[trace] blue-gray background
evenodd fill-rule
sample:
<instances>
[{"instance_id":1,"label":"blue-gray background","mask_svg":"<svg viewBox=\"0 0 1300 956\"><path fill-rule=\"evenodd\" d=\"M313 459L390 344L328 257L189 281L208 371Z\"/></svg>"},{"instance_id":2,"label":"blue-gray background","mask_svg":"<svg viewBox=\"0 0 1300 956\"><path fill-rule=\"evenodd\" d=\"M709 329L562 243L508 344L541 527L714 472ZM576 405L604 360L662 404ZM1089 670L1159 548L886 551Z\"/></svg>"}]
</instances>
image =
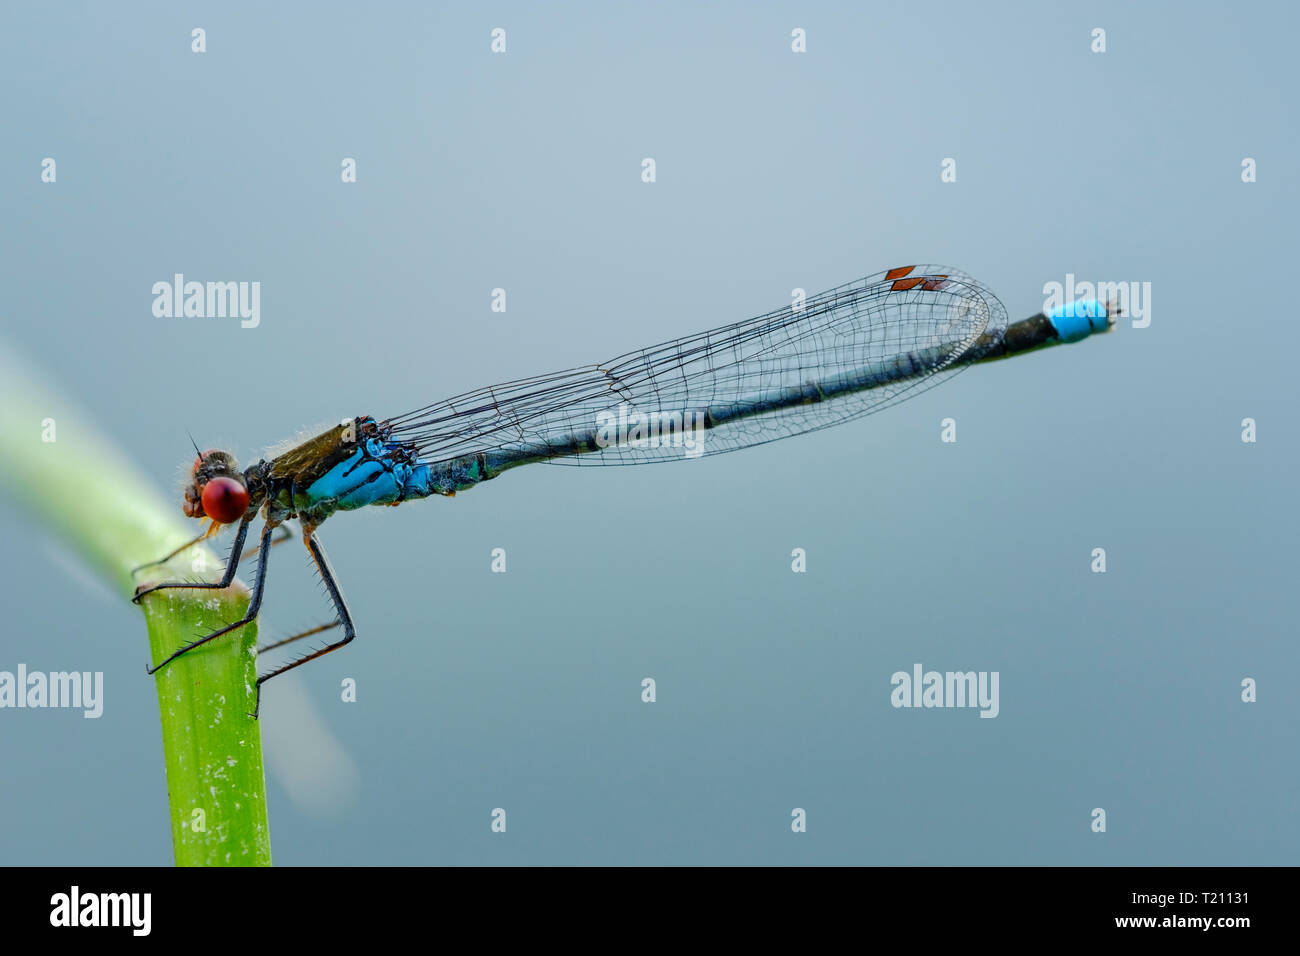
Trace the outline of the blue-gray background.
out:
<instances>
[{"instance_id":1,"label":"blue-gray background","mask_svg":"<svg viewBox=\"0 0 1300 956\"><path fill-rule=\"evenodd\" d=\"M1295 6L1279 2L1246 15L1228 4L701 4L499 6L7 5L0 28L2 334L70 393L170 496L195 438L248 459L300 428L362 412L388 416L481 384L562 368L750 316L864 274L916 260L953 263L995 288L1016 320L1042 307L1042 283L1078 278L1152 283L1152 325L971 372L890 412L842 428L703 462L638 469L523 468L461 496L336 517L321 532L359 623L354 645L266 688L272 837L277 863L1295 863L1299 846L1293 590L1295 422L1293 295L1296 133ZM171 859L157 713L139 610L96 592L20 508L3 504L0 668L104 670L106 712L0 711L0 862L165 864ZM892 709L889 676L913 665L1001 671L1001 715ZM262 282L262 323L153 317L150 286L172 276ZM278 633L325 617L299 546L288 546L272 561L266 620ZM1259 703L1239 702L1243 677L1260 680ZM342 157L357 158L359 183L340 183ZM489 53L491 28L507 29L508 53ZM38 181L44 156L58 160L58 184ZM358 680L359 702L338 702L342 678ZM489 832L492 808L507 808L508 834ZM1092 548L1107 548L1109 572L1089 572ZM1092 27L1106 28L1109 52L1090 53ZM808 810L808 833L790 832L791 808ZM508 574L489 572L494 547L508 550ZM190 53L192 27L206 28L208 53ZM326 766L306 788L288 767ZM1259 421L1259 443L1240 441L1242 418ZM1089 831L1092 807L1110 814L1105 835ZM808 550L808 573L790 572L792 548ZM1245 156L1258 160L1259 183L1240 182ZM790 52L792 28L807 29L808 53ZM508 312L489 311L492 288L507 289ZM640 182L641 158L657 160L658 182ZM939 442L946 416L958 420L958 443ZM958 182L940 183L943 158L957 159ZM639 700L645 676L658 681L658 703Z\"/></svg>"}]
</instances>

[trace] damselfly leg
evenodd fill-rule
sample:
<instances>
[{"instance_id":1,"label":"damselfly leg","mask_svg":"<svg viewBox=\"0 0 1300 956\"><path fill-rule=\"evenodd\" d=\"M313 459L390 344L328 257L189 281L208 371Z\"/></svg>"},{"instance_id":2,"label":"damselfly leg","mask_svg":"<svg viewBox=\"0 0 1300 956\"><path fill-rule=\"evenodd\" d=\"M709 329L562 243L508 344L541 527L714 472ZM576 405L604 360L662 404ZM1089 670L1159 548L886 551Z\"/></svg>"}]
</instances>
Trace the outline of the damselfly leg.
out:
<instances>
[{"instance_id":1,"label":"damselfly leg","mask_svg":"<svg viewBox=\"0 0 1300 956\"><path fill-rule=\"evenodd\" d=\"M253 515L248 515L241 519L231 551L231 557L227 564L221 580L217 582L166 582L138 589L132 600L137 605L145 595L159 590L174 588L201 589L226 589L234 580L239 562L242 556L241 552ZM262 533L262 547L266 545L271 530L268 526ZM265 560L260 561L259 576L264 574Z\"/></svg>"},{"instance_id":2,"label":"damselfly leg","mask_svg":"<svg viewBox=\"0 0 1300 956\"><path fill-rule=\"evenodd\" d=\"M259 560L248 607L243 618L205 636L185 644L158 664L147 669L147 673L152 674L181 655L243 626L256 618L260 609L264 588L270 537L273 530L273 526L267 525L262 529L259 546L262 554ZM164 588L226 588L233 580L238 563L237 555L242 544L250 518L245 518L242 523L222 582L205 584L173 583L160 584L137 594L137 601L146 594Z\"/></svg>"},{"instance_id":3,"label":"damselfly leg","mask_svg":"<svg viewBox=\"0 0 1300 956\"><path fill-rule=\"evenodd\" d=\"M356 637L350 611L324 551L316 537L314 528L305 525L303 529L304 542L319 573L337 613L337 621L317 627L271 645L277 647L306 636L336 627L342 627L344 632L340 640L317 649L271 671L257 679L255 710L250 716L256 718L260 710L260 693L262 684L270 679L327 654L351 642Z\"/></svg>"},{"instance_id":4,"label":"damselfly leg","mask_svg":"<svg viewBox=\"0 0 1300 956\"><path fill-rule=\"evenodd\" d=\"M259 655L269 651L274 650L296 641L340 626L342 621L336 620L329 623L316 626L265 645L259 645L256 650Z\"/></svg>"},{"instance_id":5,"label":"damselfly leg","mask_svg":"<svg viewBox=\"0 0 1300 956\"><path fill-rule=\"evenodd\" d=\"M279 532L279 536L274 538L270 543L268 547L273 547L279 544L292 539L293 535L292 531L287 524L281 524L276 526L275 531ZM261 544L245 551L241 556L241 561L259 553Z\"/></svg>"},{"instance_id":6,"label":"damselfly leg","mask_svg":"<svg viewBox=\"0 0 1300 956\"><path fill-rule=\"evenodd\" d=\"M218 522L212 522L208 530L159 559L137 566L130 571L133 575L146 568L165 564L184 551L214 535L224 526ZM293 538L292 529L286 524L280 524L276 529L280 536L271 541L270 548ZM258 553L260 545L244 551L240 556L240 560L244 560Z\"/></svg>"},{"instance_id":7,"label":"damselfly leg","mask_svg":"<svg viewBox=\"0 0 1300 956\"><path fill-rule=\"evenodd\" d=\"M219 522L213 521L207 530L199 535L160 558L156 560L139 565L131 569L132 576L143 569L164 564L187 549L203 541L217 533L223 527Z\"/></svg>"}]
</instances>

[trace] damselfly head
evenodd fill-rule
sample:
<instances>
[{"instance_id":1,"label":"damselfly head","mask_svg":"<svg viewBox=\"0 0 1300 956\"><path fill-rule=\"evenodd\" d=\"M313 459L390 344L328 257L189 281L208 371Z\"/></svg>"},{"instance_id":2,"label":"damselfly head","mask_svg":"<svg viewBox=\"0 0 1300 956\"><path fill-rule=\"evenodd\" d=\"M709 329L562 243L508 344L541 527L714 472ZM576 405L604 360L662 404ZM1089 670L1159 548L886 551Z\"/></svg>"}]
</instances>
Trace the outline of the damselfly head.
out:
<instances>
[{"instance_id":1,"label":"damselfly head","mask_svg":"<svg viewBox=\"0 0 1300 956\"><path fill-rule=\"evenodd\" d=\"M242 518L248 507L250 496L234 456L219 450L210 450L199 454L192 467L190 479L185 485L183 511L187 516L195 518L208 518L223 524L235 522Z\"/></svg>"}]
</instances>

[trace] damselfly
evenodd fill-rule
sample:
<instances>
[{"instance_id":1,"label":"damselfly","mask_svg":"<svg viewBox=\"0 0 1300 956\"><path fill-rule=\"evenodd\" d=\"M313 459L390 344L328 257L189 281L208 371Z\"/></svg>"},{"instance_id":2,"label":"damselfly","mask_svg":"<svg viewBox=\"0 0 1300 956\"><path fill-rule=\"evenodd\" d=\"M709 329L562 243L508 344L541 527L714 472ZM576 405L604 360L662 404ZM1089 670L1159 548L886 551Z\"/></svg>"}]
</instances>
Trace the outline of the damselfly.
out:
<instances>
[{"instance_id":1,"label":"damselfly","mask_svg":"<svg viewBox=\"0 0 1300 956\"><path fill-rule=\"evenodd\" d=\"M607 362L479 389L390 418L356 415L287 451L240 470L232 454L215 450L197 454L185 492L184 511L190 517L212 521L207 531L157 563L167 560L226 525L238 523L230 559L219 582L168 582L138 589L135 600L162 588L227 588L233 582L250 525L260 513L264 519L250 601L244 618L185 644L148 672L255 619L262 603L272 531L295 517L337 615L334 621L269 645L275 647L337 627L343 636L257 678L257 691L269 679L341 647L355 638L353 621L316 531L333 512L460 492L527 463L624 465L697 458L761 444L847 422L897 404L969 366L1105 332L1114 324L1115 309L1095 301L1079 301L1011 325L995 294L967 275L939 266L908 266L849 283L775 312L617 357Z\"/></svg>"}]
</instances>

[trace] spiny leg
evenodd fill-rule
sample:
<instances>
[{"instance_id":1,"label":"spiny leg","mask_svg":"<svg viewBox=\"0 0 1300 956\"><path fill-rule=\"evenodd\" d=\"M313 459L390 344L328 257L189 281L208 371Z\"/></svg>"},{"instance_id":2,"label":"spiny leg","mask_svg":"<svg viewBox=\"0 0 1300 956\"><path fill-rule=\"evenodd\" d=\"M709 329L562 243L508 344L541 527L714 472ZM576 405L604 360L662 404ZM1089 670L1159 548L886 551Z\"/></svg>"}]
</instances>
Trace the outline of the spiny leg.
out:
<instances>
[{"instance_id":1,"label":"spiny leg","mask_svg":"<svg viewBox=\"0 0 1300 956\"><path fill-rule=\"evenodd\" d=\"M247 531L253 515L246 515L241 521L231 551L231 555L222 578L219 582L166 582L137 590L132 600L138 604L144 596L158 590L172 588L205 589L223 589L229 587L235 577ZM263 538L267 537L269 529L263 529Z\"/></svg>"},{"instance_id":2,"label":"spiny leg","mask_svg":"<svg viewBox=\"0 0 1300 956\"><path fill-rule=\"evenodd\" d=\"M283 534L271 542L269 547L273 547L278 544L291 539L293 534L290 528L287 524L281 524L277 526L277 530ZM259 552L260 545L249 549L241 555L241 560L245 559Z\"/></svg>"},{"instance_id":3,"label":"spiny leg","mask_svg":"<svg viewBox=\"0 0 1300 956\"><path fill-rule=\"evenodd\" d=\"M257 654L279 648L290 643L322 632L340 626L342 621L336 620L330 623L319 625L266 645L258 646Z\"/></svg>"},{"instance_id":4,"label":"spiny leg","mask_svg":"<svg viewBox=\"0 0 1300 956\"><path fill-rule=\"evenodd\" d=\"M249 605L243 618L205 636L189 642L167 657L157 665L147 669L147 673L152 674L183 654L191 650L245 625L257 617L262 599L267 565L267 547L273 527L266 525L261 532L260 546L263 555L259 560ZM241 527L241 540L247 525L246 521ZM233 572L229 568L226 576L233 578ZM236 549L242 544L242 540L236 542ZM206 585L187 585L191 587L201 587ZM231 569L237 562L232 559Z\"/></svg>"},{"instance_id":5,"label":"spiny leg","mask_svg":"<svg viewBox=\"0 0 1300 956\"><path fill-rule=\"evenodd\" d=\"M338 641L325 646L273 670L257 679L255 710L250 716L256 719L260 710L260 699L261 685L270 679L314 659L321 657L351 642L356 636L350 612L323 549L314 536L315 528L304 524L303 529L304 541L321 576L338 616L337 621L330 625L322 626L319 631L334 626L342 626L345 635Z\"/></svg>"},{"instance_id":6,"label":"spiny leg","mask_svg":"<svg viewBox=\"0 0 1300 956\"><path fill-rule=\"evenodd\" d=\"M213 520L208 529L190 541L180 546L160 559L137 566L130 571L132 575L148 567L164 564L185 550L215 534L223 526L218 522Z\"/></svg>"}]
</instances>

